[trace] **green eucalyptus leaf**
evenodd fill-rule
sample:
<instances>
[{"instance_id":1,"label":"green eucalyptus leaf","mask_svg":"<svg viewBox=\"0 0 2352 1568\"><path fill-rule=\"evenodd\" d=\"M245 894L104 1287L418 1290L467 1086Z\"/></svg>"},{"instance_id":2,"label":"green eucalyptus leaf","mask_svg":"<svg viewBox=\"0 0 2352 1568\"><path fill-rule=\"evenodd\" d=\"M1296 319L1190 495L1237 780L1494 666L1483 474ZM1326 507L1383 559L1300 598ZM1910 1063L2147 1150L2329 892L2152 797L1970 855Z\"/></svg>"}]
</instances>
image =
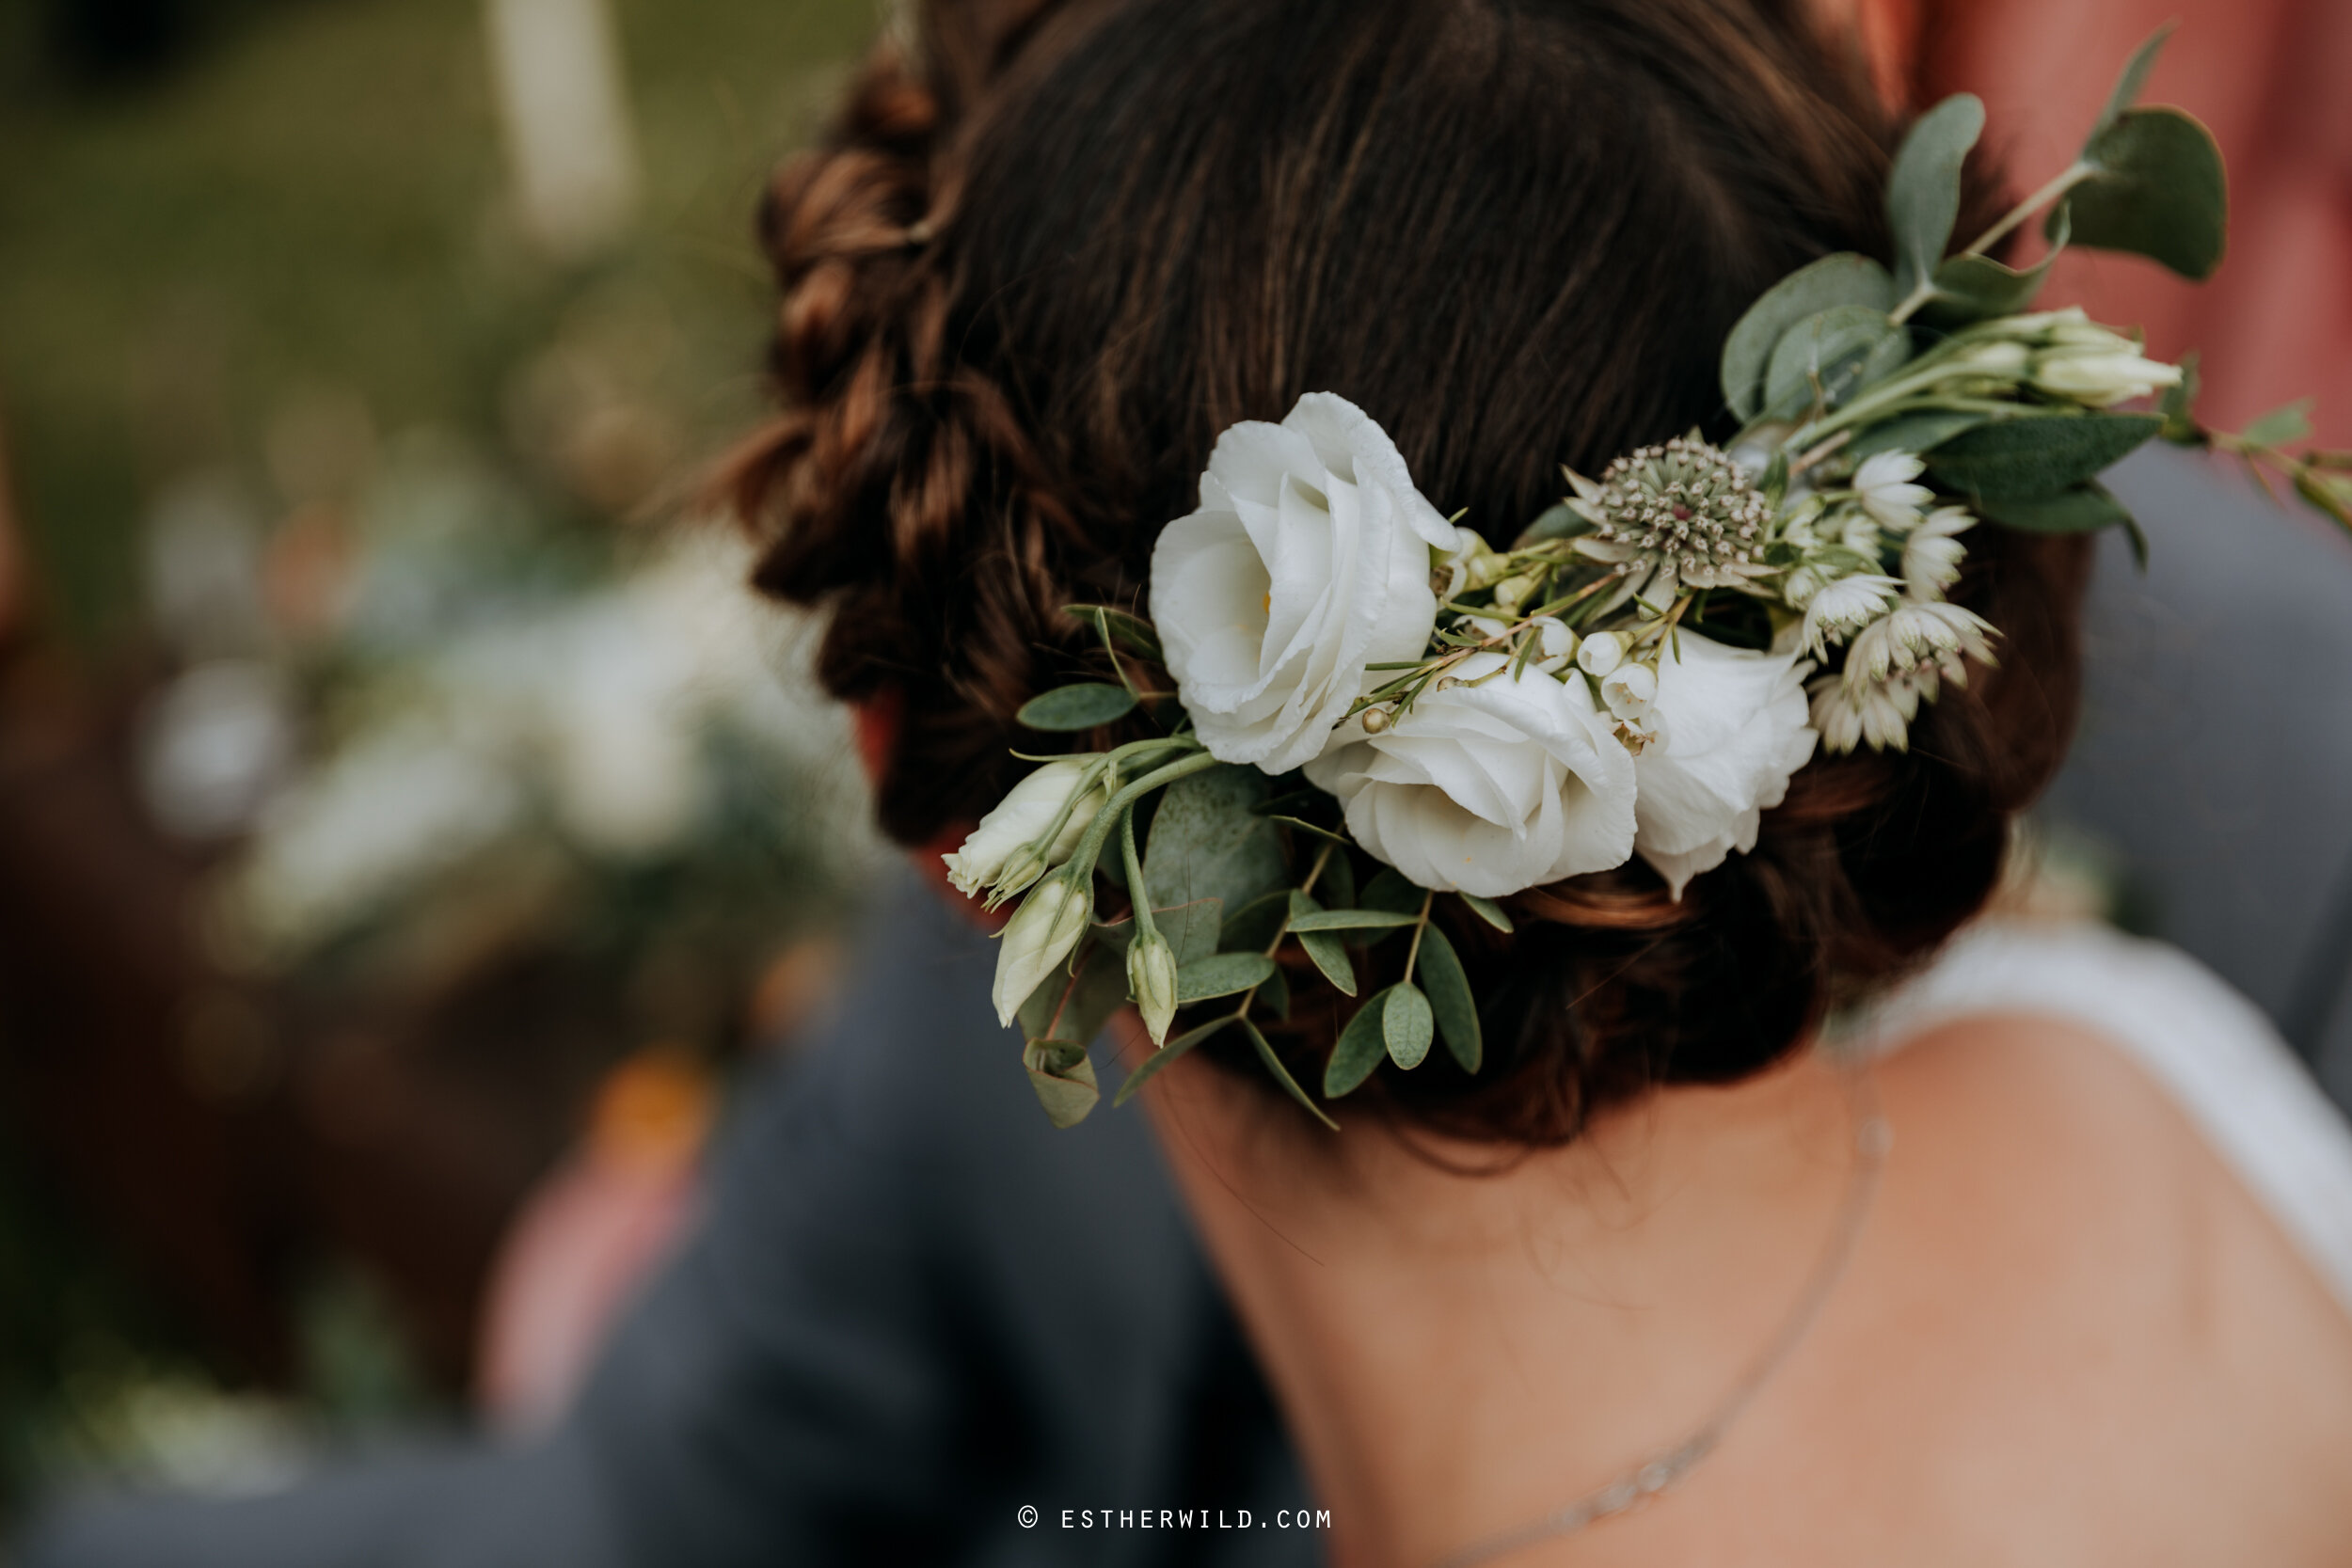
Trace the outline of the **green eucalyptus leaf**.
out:
<instances>
[{"instance_id":1,"label":"green eucalyptus leaf","mask_svg":"<svg viewBox=\"0 0 2352 1568\"><path fill-rule=\"evenodd\" d=\"M1278 890L1254 899L1224 923L1218 945L1228 951L1263 952L1273 943L1287 916L1289 893Z\"/></svg>"},{"instance_id":2,"label":"green eucalyptus leaf","mask_svg":"<svg viewBox=\"0 0 2352 1568\"><path fill-rule=\"evenodd\" d=\"M1382 1008L1382 1030L1387 1053L1399 1068L1408 1070L1418 1067L1426 1057L1434 1037L1434 1021L1430 1003L1420 988L1407 981L1388 988Z\"/></svg>"},{"instance_id":3,"label":"green eucalyptus leaf","mask_svg":"<svg viewBox=\"0 0 2352 1568\"><path fill-rule=\"evenodd\" d=\"M1327 1127L1336 1132L1338 1126L1301 1088L1261 1031L1245 1017L1238 1022L1262 1062L1291 1097Z\"/></svg>"},{"instance_id":4,"label":"green eucalyptus leaf","mask_svg":"<svg viewBox=\"0 0 2352 1568\"><path fill-rule=\"evenodd\" d=\"M1422 934L1417 968L1438 1029L1454 1059L1468 1072L1476 1073L1483 1063L1483 1031L1474 995L1457 954L1445 933L1433 923Z\"/></svg>"},{"instance_id":5,"label":"green eucalyptus leaf","mask_svg":"<svg viewBox=\"0 0 2352 1568\"><path fill-rule=\"evenodd\" d=\"M1122 1105L1159 1071L1235 1022L1235 1015L1225 1014L1168 1040L1136 1069L1122 1084L1114 1098L1114 1106Z\"/></svg>"},{"instance_id":6,"label":"green eucalyptus leaf","mask_svg":"<svg viewBox=\"0 0 2352 1568\"><path fill-rule=\"evenodd\" d=\"M2068 203L2074 244L2148 257L2185 278L2201 281L2212 276L2225 253L2228 200L2226 173L2217 145L2202 123L2176 108L2157 107L2126 110L2091 138L2080 160L2090 172L2071 192Z\"/></svg>"},{"instance_id":7,"label":"green eucalyptus leaf","mask_svg":"<svg viewBox=\"0 0 2352 1568\"><path fill-rule=\"evenodd\" d=\"M1564 503L1552 506L1538 515L1514 541L1514 548L1525 548L1543 542L1572 537L1591 531L1595 525Z\"/></svg>"},{"instance_id":8,"label":"green eucalyptus leaf","mask_svg":"<svg viewBox=\"0 0 2352 1568\"><path fill-rule=\"evenodd\" d=\"M1378 911L1417 916L1423 904L1425 893L1392 868L1383 868L1364 888L1358 901L1359 907L1370 911Z\"/></svg>"},{"instance_id":9,"label":"green eucalyptus leaf","mask_svg":"<svg viewBox=\"0 0 2352 1568\"><path fill-rule=\"evenodd\" d=\"M1275 823L1251 810L1269 792L1266 775L1252 767L1222 766L1178 780L1162 794L1144 858L1145 879L1155 909L1213 897L1220 899L1225 910L1238 911L1257 896L1285 886L1288 877L1280 832Z\"/></svg>"},{"instance_id":10,"label":"green eucalyptus leaf","mask_svg":"<svg viewBox=\"0 0 2352 1568\"><path fill-rule=\"evenodd\" d=\"M2309 416L2313 400L2305 397L2264 415L2248 425L2241 434L2242 439L2258 445L2276 448L2308 439L2312 433Z\"/></svg>"},{"instance_id":11,"label":"green eucalyptus leaf","mask_svg":"<svg viewBox=\"0 0 2352 1568\"><path fill-rule=\"evenodd\" d=\"M1292 918L1289 927L1295 932L1349 930L1395 927L1414 924L1418 917L1418 901L1413 913L1404 913L1376 910L1331 910Z\"/></svg>"},{"instance_id":12,"label":"green eucalyptus leaf","mask_svg":"<svg viewBox=\"0 0 2352 1568\"><path fill-rule=\"evenodd\" d=\"M1102 683L1087 683L1060 687L1033 698L1017 711L1016 721L1033 730L1059 732L1085 731L1113 722L1134 710L1137 699L1123 686Z\"/></svg>"},{"instance_id":13,"label":"green eucalyptus leaf","mask_svg":"<svg viewBox=\"0 0 2352 1568\"><path fill-rule=\"evenodd\" d=\"M1462 894L1458 895L1467 906L1483 920L1498 930L1508 935L1516 928L1508 913L1494 900L1475 895Z\"/></svg>"},{"instance_id":14,"label":"green eucalyptus leaf","mask_svg":"<svg viewBox=\"0 0 2352 1568\"><path fill-rule=\"evenodd\" d=\"M1278 965L1258 989L1254 999L1257 1008L1279 1021L1287 1022L1290 1014L1291 996L1287 973Z\"/></svg>"},{"instance_id":15,"label":"green eucalyptus leaf","mask_svg":"<svg viewBox=\"0 0 2352 1568\"><path fill-rule=\"evenodd\" d=\"M2167 22L2140 45L2126 63L2110 96L2091 129L2090 135L2093 140L2137 103L2149 74L2173 29L2174 24Z\"/></svg>"},{"instance_id":16,"label":"green eucalyptus leaf","mask_svg":"<svg viewBox=\"0 0 2352 1568\"><path fill-rule=\"evenodd\" d=\"M1975 94L1959 93L1943 101L1917 119L1899 149L1890 176L1886 204L1897 254L1896 297L1906 298L1933 275L1947 249L1960 205L1962 168L1983 128L1985 109Z\"/></svg>"},{"instance_id":17,"label":"green eucalyptus leaf","mask_svg":"<svg viewBox=\"0 0 2352 1568\"><path fill-rule=\"evenodd\" d=\"M1946 409L1923 409L1865 427L1845 449L1843 454L1857 460L1886 451L1896 450L1924 454L1962 433L1987 422L1993 416L1972 411Z\"/></svg>"},{"instance_id":18,"label":"green eucalyptus leaf","mask_svg":"<svg viewBox=\"0 0 2352 1568\"><path fill-rule=\"evenodd\" d=\"M1221 928L1221 901L1206 898L1190 904L1153 911L1154 927L1170 946L1180 965L1215 953ZM1123 956L1136 929L1132 916L1094 927L1095 934L1107 945Z\"/></svg>"},{"instance_id":19,"label":"green eucalyptus leaf","mask_svg":"<svg viewBox=\"0 0 2352 1568\"><path fill-rule=\"evenodd\" d=\"M1177 998L1179 1005L1188 1005L1221 996L1239 993L1263 985L1276 972L1273 961L1261 953L1220 953L1180 966L1177 975Z\"/></svg>"},{"instance_id":20,"label":"green eucalyptus leaf","mask_svg":"<svg viewBox=\"0 0 2352 1568\"><path fill-rule=\"evenodd\" d=\"M1091 1040L1127 999L1126 978L1120 954L1091 931L1074 953L1070 962L1048 974L1015 1015L1025 1037Z\"/></svg>"},{"instance_id":21,"label":"green eucalyptus leaf","mask_svg":"<svg viewBox=\"0 0 2352 1568\"><path fill-rule=\"evenodd\" d=\"M1298 933L1299 944L1323 974L1341 992L1350 996L1357 994L1358 987L1352 961L1340 940L1327 932L1310 930ZM1292 930L1296 931L1298 918L1320 911L1320 907L1310 895L1294 890L1289 896Z\"/></svg>"},{"instance_id":22,"label":"green eucalyptus leaf","mask_svg":"<svg viewBox=\"0 0 2352 1568\"><path fill-rule=\"evenodd\" d=\"M1062 607L1064 613L1096 628L1098 633L1118 643L1128 651L1156 662L1162 661L1163 652L1155 630L1150 623L1126 611L1106 606L1080 604Z\"/></svg>"},{"instance_id":23,"label":"green eucalyptus leaf","mask_svg":"<svg viewBox=\"0 0 2352 1568\"><path fill-rule=\"evenodd\" d=\"M1980 501L1976 509L1989 520L2024 531L2059 534L2095 531L2106 527L2134 522L2127 508L2103 486L2091 481L2054 496L2023 500Z\"/></svg>"},{"instance_id":24,"label":"green eucalyptus leaf","mask_svg":"<svg viewBox=\"0 0 2352 1568\"><path fill-rule=\"evenodd\" d=\"M2027 269L2013 269L1986 256L1963 254L1942 261L1933 273L1934 296L1918 313L1923 325L1948 330L1995 317L2022 312L2032 304L2050 270L2073 233L2068 207L2062 202L2052 216L2048 247L2042 260Z\"/></svg>"},{"instance_id":25,"label":"green eucalyptus leaf","mask_svg":"<svg viewBox=\"0 0 2352 1568\"><path fill-rule=\"evenodd\" d=\"M1323 1082L1323 1092L1327 1099L1346 1096L1369 1078L1386 1053L1383 1019L1389 990L1384 990L1360 1006L1343 1030L1327 1060Z\"/></svg>"},{"instance_id":26,"label":"green eucalyptus leaf","mask_svg":"<svg viewBox=\"0 0 2352 1568\"><path fill-rule=\"evenodd\" d=\"M1837 253L1819 259L1781 280L1748 308L1726 340L1721 361L1721 384L1725 400L1735 416L1744 421L1757 416L1767 368L1781 338L1799 322L1836 306L1851 305L1887 311L1897 300L1893 280L1880 262L1857 253Z\"/></svg>"},{"instance_id":27,"label":"green eucalyptus leaf","mask_svg":"<svg viewBox=\"0 0 2352 1568\"><path fill-rule=\"evenodd\" d=\"M1910 335L1882 311L1866 306L1845 305L1831 308L1792 325L1774 347L1765 378L1765 414L1774 418L1794 418L1818 402L1833 407L1847 395L1899 368L1910 356Z\"/></svg>"},{"instance_id":28,"label":"green eucalyptus leaf","mask_svg":"<svg viewBox=\"0 0 2352 1568\"><path fill-rule=\"evenodd\" d=\"M2101 472L2153 436L2164 422L2157 415L2089 413L2076 415L2060 414L1994 421L1954 436L1927 455L1929 469L1939 484L1985 503L2021 501L2058 496Z\"/></svg>"},{"instance_id":29,"label":"green eucalyptus leaf","mask_svg":"<svg viewBox=\"0 0 2352 1568\"><path fill-rule=\"evenodd\" d=\"M1033 1087L1052 1125L1064 1130L1085 1119L1101 1098L1094 1069L1084 1046L1068 1040L1036 1039L1025 1044L1022 1060Z\"/></svg>"}]
</instances>

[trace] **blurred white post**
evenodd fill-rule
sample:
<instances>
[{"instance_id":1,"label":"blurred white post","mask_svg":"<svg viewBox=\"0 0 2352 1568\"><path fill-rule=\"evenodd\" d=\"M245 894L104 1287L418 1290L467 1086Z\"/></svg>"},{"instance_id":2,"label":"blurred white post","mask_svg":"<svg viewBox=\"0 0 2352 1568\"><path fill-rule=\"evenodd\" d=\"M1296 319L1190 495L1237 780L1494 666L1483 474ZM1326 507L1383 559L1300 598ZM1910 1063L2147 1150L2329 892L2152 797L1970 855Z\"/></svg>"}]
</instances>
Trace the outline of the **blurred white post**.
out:
<instances>
[{"instance_id":1,"label":"blurred white post","mask_svg":"<svg viewBox=\"0 0 2352 1568\"><path fill-rule=\"evenodd\" d=\"M485 0L492 77L503 125L518 214L529 235L548 253L564 260L582 258L620 235L635 214L639 174L635 138L608 0Z\"/></svg>"}]
</instances>

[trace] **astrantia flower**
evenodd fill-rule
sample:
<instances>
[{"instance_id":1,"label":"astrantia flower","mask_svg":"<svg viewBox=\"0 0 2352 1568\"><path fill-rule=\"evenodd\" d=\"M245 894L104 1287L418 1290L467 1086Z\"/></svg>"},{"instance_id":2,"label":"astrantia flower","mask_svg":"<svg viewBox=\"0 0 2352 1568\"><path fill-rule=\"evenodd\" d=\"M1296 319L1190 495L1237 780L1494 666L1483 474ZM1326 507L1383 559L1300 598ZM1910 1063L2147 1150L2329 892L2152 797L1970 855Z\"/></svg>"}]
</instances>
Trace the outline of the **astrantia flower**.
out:
<instances>
[{"instance_id":1,"label":"astrantia flower","mask_svg":"<svg viewBox=\"0 0 2352 1568\"><path fill-rule=\"evenodd\" d=\"M1990 664L1992 626L1969 610L1943 601L1907 600L1855 637L1847 656L1844 677L1849 681L1880 682L1898 673L1931 664L1955 685L1965 685L1964 657Z\"/></svg>"},{"instance_id":2,"label":"astrantia flower","mask_svg":"<svg viewBox=\"0 0 2352 1568\"><path fill-rule=\"evenodd\" d=\"M1907 750L1907 730L1922 701L1933 702L1939 686L1934 669L1898 672L1883 681L1851 682L1839 674L1825 675L1811 682L1811 718L1824 751L1834 754L1850 752L1865 740L1875 749Z\"/></svg>"},{"instance_id":3,"label":"astrantia flower","mask_svg":"<svg viewBox=\"0 0 2352 1568\"><path fill-rule=\"evenodd\" d=\"M1115 781L1098 780L1081 800L1073 800L1090 757L1052 761L1025 776L981 821L958 850L943 856L951 884L967 896L990 893L995 902L1022 891L1050 868L1066 861L1107 799L1106 785L1115 788ZM1067 804L1071 809L1053 840L1033 852L1030 847L1044 837Z\"/></svg>"},{"instance_id":4,"label":"astrantia flower","mask_svg":"<svg viewBox=\"0 0 2352 1568\"><path fill-rule=\"evenodd\" d=\"M1642 580L1641 595L1654 603L1669 603L1677 592L1690 588L1743 586L1765 572L1760 563L1771 507L1739 465L1720 450L1696 438L1676 437L1613 461L1581 510L1599 520L1595 532L1578 545L1581 554L1617 563L1621 572Z\"/></svg>"},{"instance_id":5,"label":"astrantia flower","mask_svg":"<svg viewBox=\"0 0 2352 1568\"><path fill-rule=\"evenodd\" d=\"M1314 392L1302 397L1282 423L1241 422L1221 435L1200 483L1200 508L1163 531L1152 560L1151 610L1181 702L1209 752L1219 759L1281 773L1314 757L1367 685L1366 665L1419 657L1433 630L1437 602L1429 585L1432 548L1451 554L1462 545L1456 531L1418 493L1394 445L1374 420L1341 397Z\"/></svg>"},{"instance_id":6,"label":"astrantia flower","mask_svg":"<svg viewBox=\"0 0 2352 1568\"><path fill-rule=\"evenodd\" d=\"M1329 752L1307 766L1307 778L1343 801L1347 829L1360 846L1422 887L1496 897L1625 863L1632 851L1635 829L1635 763L1597 711L1581 678L1563 682L1532 670L1512 680L1509 657L1481 653L1454 667L1461 684L1429 691L1382 734L1366 735L1359 721L1343 728Z\"/></svg>"},{"instance_id":7,"label":"astrantia flower","mask_svg":"<svg viewBox=\"0 0 2352 1568\"><path fill-rule=\"evenodd\" d=\"M1878 618L1893 602L1901 586L1896 579L1878 574L1860 574L1833 580L1813 593L1806 607L1802 635L1804 647L1817 658L1825 657L1828 645L1839 642Z\"/></svg>"},{"instance_id":8,"label":"astrantia flower","mask_svg":"<svg viewBox=\"0 0 2352 1568\"><path fill-rule=\"evenodd\" d=\"M1899 533L1918 523L1922 510L1933 498L1931 490L1913 482L1925 470L1922 460L1908 452L1892 451L1876 453L1863 460L1851 482L1861 507L1883 527Z\"/></svg>"},{"instance_id":9,"label":"astrantia flower","mask_svg":"<svg viewBox=\"0 0 2352 1568\"><path fill-rule=\"evenodd\" d=\"M1665 878L1677 900L1690 879L1721 863L1733 849L1745 853L1756 846L1761 811L1780 804L1791 777L1810 757L1816 743L1803 681L1813 666L1791 656L1736 650L1686 631L1677 631L1661 657L1649 720L1654 734L1636 759L1636 851Z\"/></svg>"},{"instance_id":10,"label":"astrantia flower","mask_svg":"<svg viewBox=\"0 0 2352 1568\"><path fill-rule=\"evenodd\" d=\"M1965 548L1955 536L1974 526L1977 519L1963 508L1949 506L1935 509L1904 539L1899 568L1911 596L1923 599L1937 598L1958 579Z\"/></svg>"}]
</instances>

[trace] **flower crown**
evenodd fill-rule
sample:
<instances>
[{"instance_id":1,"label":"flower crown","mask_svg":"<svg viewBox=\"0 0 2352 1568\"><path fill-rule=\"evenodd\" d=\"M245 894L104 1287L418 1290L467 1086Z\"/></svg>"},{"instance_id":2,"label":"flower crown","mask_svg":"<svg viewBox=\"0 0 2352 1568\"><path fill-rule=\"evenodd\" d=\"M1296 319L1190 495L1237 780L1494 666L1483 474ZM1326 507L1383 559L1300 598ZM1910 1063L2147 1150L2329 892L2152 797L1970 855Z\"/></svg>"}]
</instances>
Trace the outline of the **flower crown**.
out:
<instances>
[{"instance_id":1,"label":"flower crown","mask_svg":"<svg viewBox=\"0 0 2352 1568\"><path fill-rule=\"evenodd\" d=\"M1443 894L1507 933L1501 897L1643 858L1679 899L1690 879L1755 847L1761 819L1817 750L1903 749L1918 708L1994 658L1997 629L1946 596L1979 522L2048 534L2137 527L2095 475L2151 438L2220 449L2281 472L2304 497L2352 525L2352 453L2285 454L2305 434L2298 406L2228 436L2194 420L2194 364L2164 364L2076 309L2026 313L2052 260L2068 243L2142 254L2194 280L2219 264L2227 209L2220 154L2203 126L2176 109L2133 106L2163 34L2136 54L2076 160L1957 255L1946 256L1982 104L1960 94L1920 118L1895 157L1887 198L1897 265L1849 253L1818 259L1769 290L1734 326L1722 354L1722 391L1742 428L1725 450L1692 433L1618 457L1596 480L1564 469L1569 494L1500 552L1429 504L1382 428L1338 395L1304 395L1280 424L1237 423L1215 444L1193 513L1168 525L1152 554L1148 621L1108 606L1081 606L1119 680L1046 691L1018 715L1035 731L1089 732L1139 713L1165 731L1098 753L1044 758L946 860L953 885L993 908L1025 894L1004 930L993 995L1002 1022L1022 1023L1026 1069L1052 1121L1074 1124L1099 1098L1087 1043L1120 1006L1135 1001L1156 1049L1119 1090L1119 1101L1205 1038L1237 1029L1287 1093L1328 1124L1254 1021L1287 1014L1286 942L1346 996L1383 977L1339 1035L1319 1086L1326 1101L1347 1095L1385 1059L1414 1069L1438 1039L1467 1073L1483 1062L1479 1006L1433 906ZM2049 255L2021 272L1986 252L2045 208ZM1178 1010L1214 1002L1211 1017L1169 1038ZM1098 874L1128 912L1097 922ZM1358 888L1351 845L1386 867ZM2155 412L2115 411L2161 393Z\"/></svg>"}]
</instances>

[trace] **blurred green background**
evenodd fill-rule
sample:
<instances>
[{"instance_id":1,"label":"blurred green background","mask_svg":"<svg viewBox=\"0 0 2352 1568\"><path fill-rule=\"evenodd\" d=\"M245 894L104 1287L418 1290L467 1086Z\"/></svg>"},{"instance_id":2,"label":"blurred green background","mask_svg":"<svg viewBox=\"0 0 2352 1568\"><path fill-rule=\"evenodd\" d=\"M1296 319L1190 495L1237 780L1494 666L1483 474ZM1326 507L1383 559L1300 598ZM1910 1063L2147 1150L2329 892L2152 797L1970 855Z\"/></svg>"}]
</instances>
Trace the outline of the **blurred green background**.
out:
<instances>
[{"instance_id":1,"label":"blurred green background","mask_svg":"<svg viewBox=\"0 0 2352 1568\"><path fill-rule=\"evenodd\" d=\"M611 1156L660 1184L680 1166L642 1151L692 1145L737 1061L789 1034L825 990L832 931L872 857L838 721L797 677L803 629L739 602L740 556L719 529L682 527L697 472L757 416L769 282L750 232L763 176L816 122L882 17L861 0L0 0L0 1512L39 1489L105 1473L232 1487L262 1483L323 1444L498 1400L481 1320L516 1218L547 1186Z\"/></svg>"}]
</instances>

